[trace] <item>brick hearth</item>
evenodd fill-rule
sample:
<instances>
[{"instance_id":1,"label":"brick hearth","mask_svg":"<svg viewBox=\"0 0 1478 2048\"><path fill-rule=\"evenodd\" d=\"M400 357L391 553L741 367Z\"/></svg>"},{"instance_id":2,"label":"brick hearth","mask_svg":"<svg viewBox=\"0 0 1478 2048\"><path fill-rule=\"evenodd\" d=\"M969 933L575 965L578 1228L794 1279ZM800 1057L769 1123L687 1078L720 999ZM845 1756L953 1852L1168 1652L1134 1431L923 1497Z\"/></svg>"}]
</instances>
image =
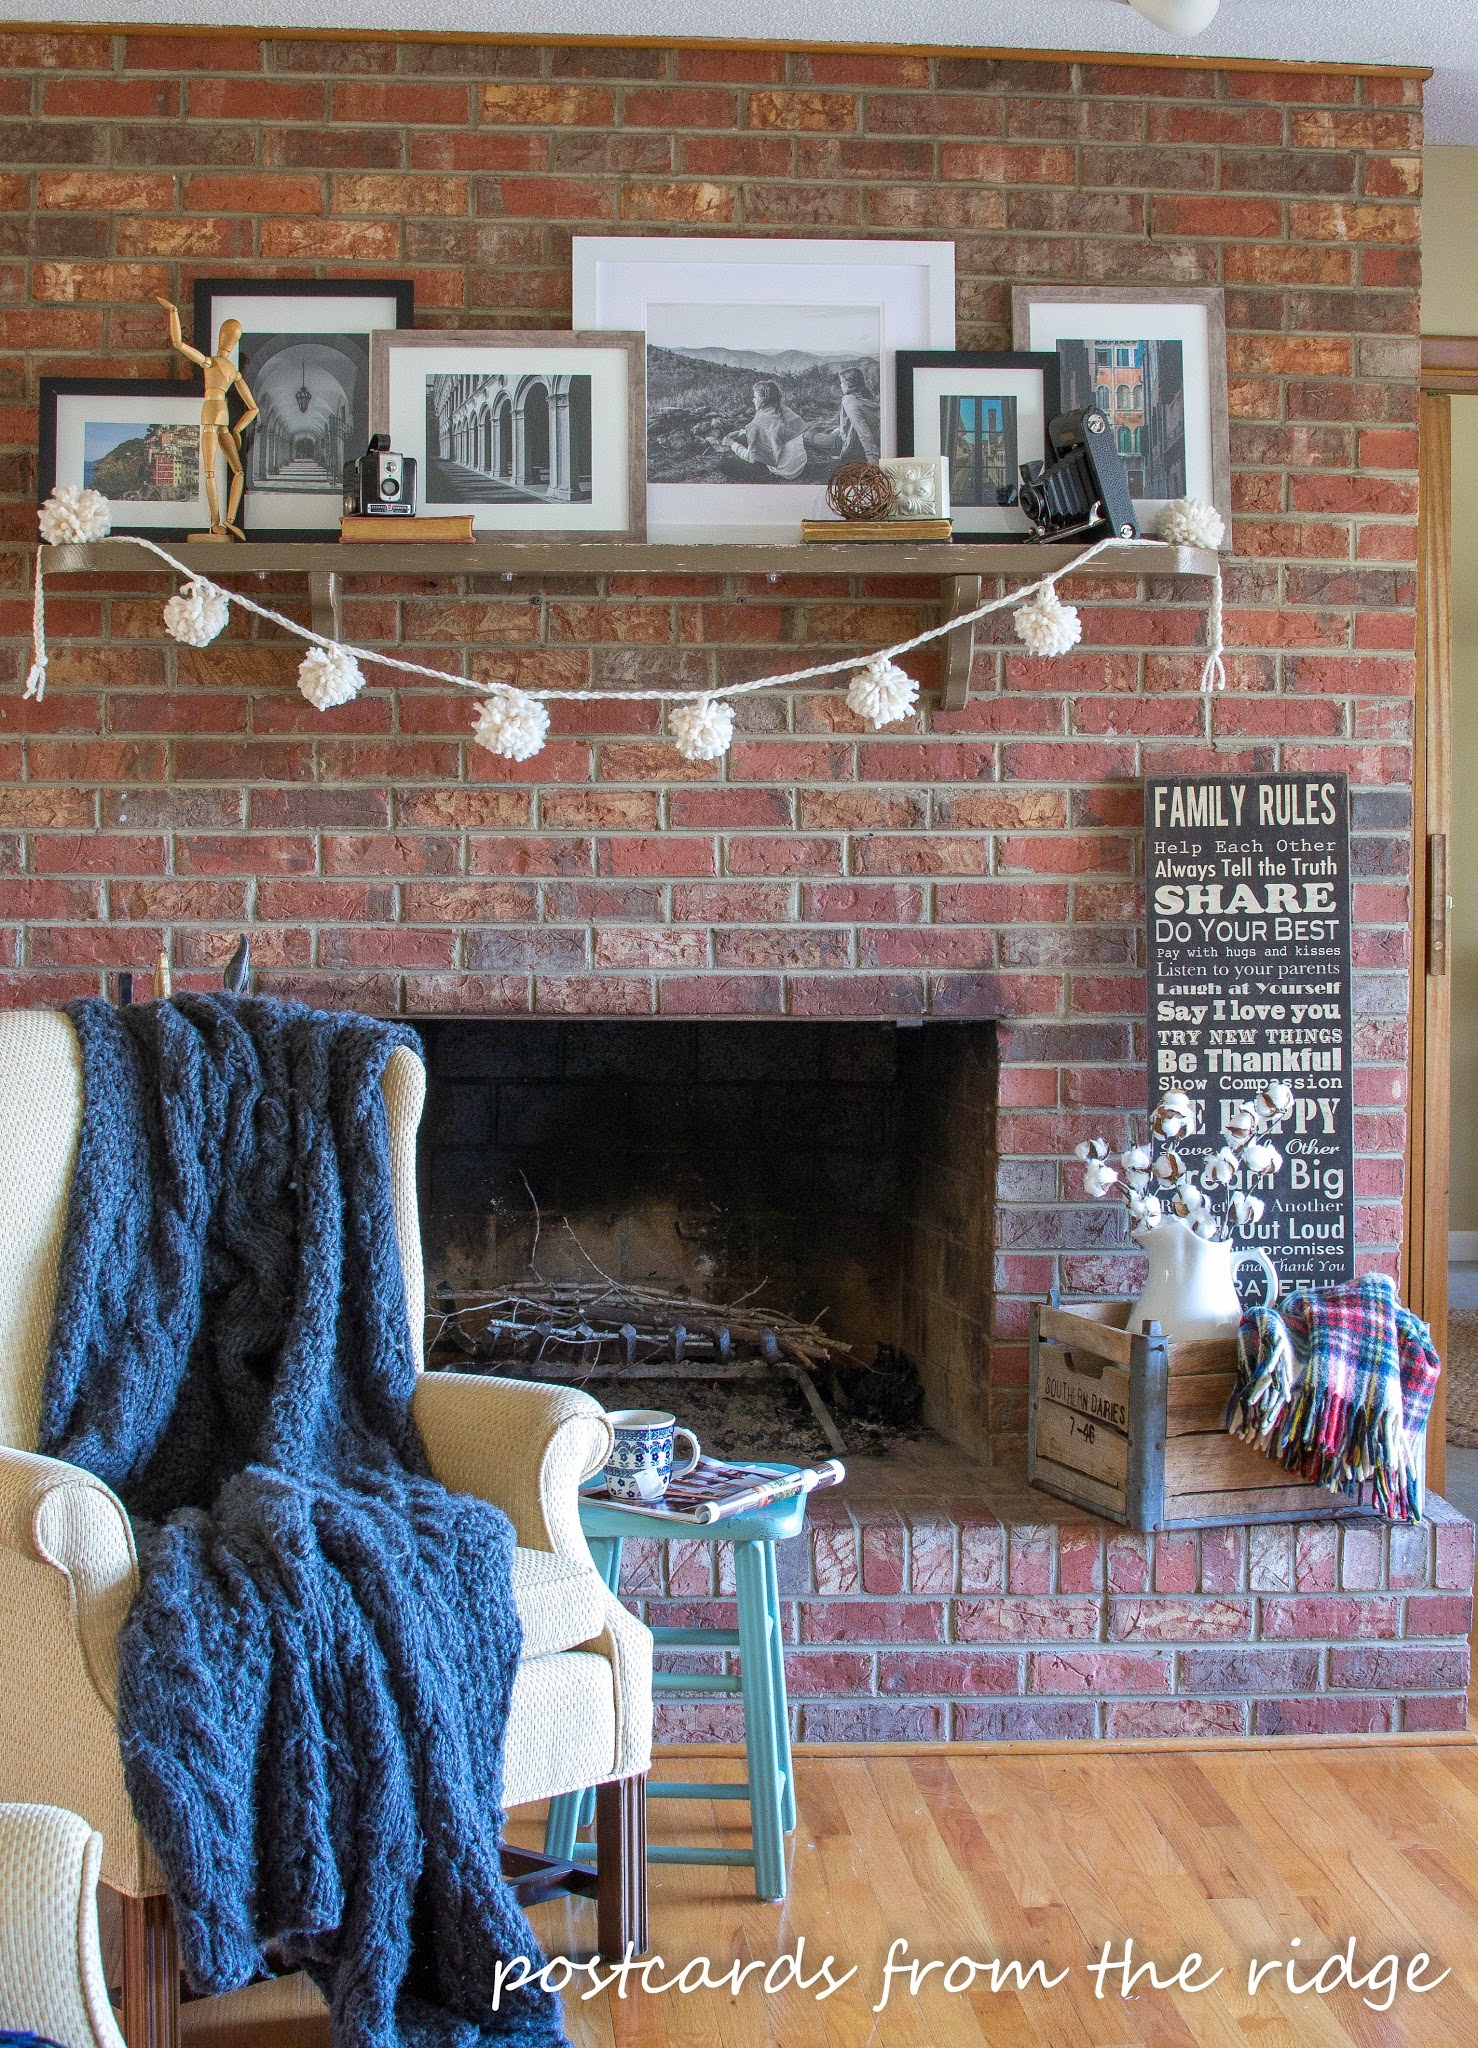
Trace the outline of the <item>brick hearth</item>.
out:
<instances>
[{"instance_id":1,"label":"brick hearth","mask_svg":"<svg viewBox=\"0 0 1478 2048\"><path fill-rule=\"evenodd\" d=\"M1466 1727L1474 1526L1439 1499L1415 1529L1357 1520L1138 1535L1049 1500L1007 1472L968 1476L927 1446L874 1467L860 1461L845 1493L813 1496L806 1536L778 1549L778 1570L796 1736L811 1741L997 1740L1434 1731ZM686 1541L665 1546L640 1542L623 1553L622 1593L654 1624L734 1626L728 1552ZM743 1734L737 1704L667 1694L657 1706L660 1740L736 1741ZM722 1659L670 1655L667 1669L719 1670Z\"/></svg>"}]
</instances>

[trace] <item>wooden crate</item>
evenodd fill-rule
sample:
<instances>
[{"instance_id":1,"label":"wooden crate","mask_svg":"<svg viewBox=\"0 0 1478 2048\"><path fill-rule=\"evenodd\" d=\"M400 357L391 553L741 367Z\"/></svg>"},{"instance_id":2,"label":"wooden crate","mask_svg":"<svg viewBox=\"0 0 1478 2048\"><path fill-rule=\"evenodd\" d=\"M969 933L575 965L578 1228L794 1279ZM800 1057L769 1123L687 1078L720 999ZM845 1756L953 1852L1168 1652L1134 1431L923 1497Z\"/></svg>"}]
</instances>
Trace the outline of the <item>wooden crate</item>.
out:
<instances>
[{"instance_id":1,"label":"wooden crate","mask_svg":"<svg viewBox=\"0 0 1478 2048\"><path fill-rule=\"evenodd\" d=\"M1043 1490L1139 1531L1327 1517L1361 1512L1351 1502L1294 1476L1225 1430L1224 1417L1234 1384L1237 1345L1230 1339L1172 1343L1160 1335L1130 1334L1126 1300L1035 1306L1030 1337L1028 1480Z\"/></svg>"}]
</instances>

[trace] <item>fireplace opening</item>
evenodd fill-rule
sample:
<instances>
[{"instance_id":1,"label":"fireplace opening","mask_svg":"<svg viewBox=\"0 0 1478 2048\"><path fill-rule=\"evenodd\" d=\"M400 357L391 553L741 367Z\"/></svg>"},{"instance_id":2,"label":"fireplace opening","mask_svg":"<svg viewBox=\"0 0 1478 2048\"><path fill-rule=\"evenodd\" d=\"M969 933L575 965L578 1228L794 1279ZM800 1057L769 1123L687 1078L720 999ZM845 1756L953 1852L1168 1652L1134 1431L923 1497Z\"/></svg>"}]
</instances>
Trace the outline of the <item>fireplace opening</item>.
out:
<instances>
[{"instance_id":1,"label":"fireplace opening","mask_svg":"<svg viewBox=\"0 0 1478 2048\"><path fill-rule=\"evenodd\" d=\"M605 1405L670 1407L714 1452L798 1459L874 1456L930 1436L985 1451L995 1176L996 1047L990 1022L462 1020L423 1023L429 1086L421 1137L420 1179L427 1275L429 1364L583 1384Z\"/></svg>"}]
</instances>

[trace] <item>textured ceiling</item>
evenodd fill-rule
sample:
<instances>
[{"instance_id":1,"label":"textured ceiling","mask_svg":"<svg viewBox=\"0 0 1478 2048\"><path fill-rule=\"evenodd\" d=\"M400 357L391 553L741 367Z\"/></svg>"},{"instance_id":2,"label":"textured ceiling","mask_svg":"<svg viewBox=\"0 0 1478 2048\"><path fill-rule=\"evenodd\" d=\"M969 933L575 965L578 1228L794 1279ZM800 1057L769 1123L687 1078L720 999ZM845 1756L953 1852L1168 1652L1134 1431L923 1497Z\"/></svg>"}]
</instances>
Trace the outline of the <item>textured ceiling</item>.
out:
<instances>
[{"instance_id":1,"label":"textured ceiling","mask_svg":"<svg viewBox=\"0 0 1478 2048\"><path fill-rule=\"evenodd\" d=\"M1209 30L1188 44L1155 28L1115 0L937 0L726 0L721 8L709 0L421 0L411 9L404 0L0 0L0 13L8 20L142 22L290 28L478 31L497 34L627 36L649 38L959 45L1229 55L1283 59L1427 65L1434 69L1428 97L1428 140L1478 144L1478 0L1225 0Z\"/></svg>"}]
</instances>

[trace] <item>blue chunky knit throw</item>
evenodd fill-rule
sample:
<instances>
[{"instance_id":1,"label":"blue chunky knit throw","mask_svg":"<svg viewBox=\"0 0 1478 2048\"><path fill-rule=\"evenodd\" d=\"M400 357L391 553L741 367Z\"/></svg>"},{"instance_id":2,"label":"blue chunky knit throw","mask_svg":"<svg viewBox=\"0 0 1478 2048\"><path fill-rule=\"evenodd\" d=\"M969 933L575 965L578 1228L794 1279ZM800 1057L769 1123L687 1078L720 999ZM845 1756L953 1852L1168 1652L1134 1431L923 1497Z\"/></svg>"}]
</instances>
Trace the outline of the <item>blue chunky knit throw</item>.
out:
<instances>
[{"instance_id":1,"label":"blue chunky knit throw","mask_svg":"<svg viewBox=\"0 0 1478 2048\"><path fill-rule=\"evenodd\" d=\"M406 1029L261 999L190 995L119 1011L92 999L69 1008L82 1045L85 1111L64 1246L39 1448L90 1470L118 1492L137 1523L142 1583L121 1638L118 1716L128 1790L175 1900L186 1970L197 1990L223 1993L268 1972L305 1967L328 1996L336 2048L544 2048L565 2041L556 1998L536 1988L493 1995L498 1960L539 1951L500 1873L501 1743L521 1638L509 1583L514 1534L503 1513L433 1482L410 1409L415 1374L391 1196L382 1071Z\"/></svg>"}]
</instances>

